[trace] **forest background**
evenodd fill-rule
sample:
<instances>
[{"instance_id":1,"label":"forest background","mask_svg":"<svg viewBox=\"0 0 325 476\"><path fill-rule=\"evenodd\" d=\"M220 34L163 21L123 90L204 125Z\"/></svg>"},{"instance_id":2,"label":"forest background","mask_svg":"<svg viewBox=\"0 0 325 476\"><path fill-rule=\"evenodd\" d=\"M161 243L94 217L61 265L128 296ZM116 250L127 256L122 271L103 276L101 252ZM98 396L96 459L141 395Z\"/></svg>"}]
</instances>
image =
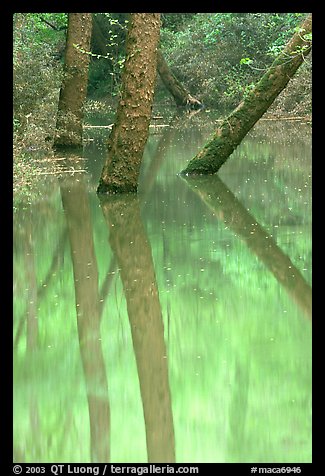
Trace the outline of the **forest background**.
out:
<instances>
[{"instance_id":1,"label":"forest background","mask_svg":"<svg viewBox=\"0 0 325 476\"><path fill-rule=\"evenodd\" d=\"M303 13L162 13L160 48L172 72L191 94L202 102L206 108L220 111L221 118L229 113L254 86L297 29L307 14ZM52 149L60 87L62 82L67 18L67 13L14 13L13 116L14 140L14 192L28 193L37 174L35 156L53 154ZM125 55L125 42L128 20L128 13L94 13L91 51L84 53L90 55L88 90L85 111L86 122L91 118L115 112L121 88L121 76ZM300 69L266 114L277 117L311 116L311 78L312 56L308 55ZM174 101L157 74L155 97L155 106L164 107L174 106Z\"/></svg>"}]
</instances>

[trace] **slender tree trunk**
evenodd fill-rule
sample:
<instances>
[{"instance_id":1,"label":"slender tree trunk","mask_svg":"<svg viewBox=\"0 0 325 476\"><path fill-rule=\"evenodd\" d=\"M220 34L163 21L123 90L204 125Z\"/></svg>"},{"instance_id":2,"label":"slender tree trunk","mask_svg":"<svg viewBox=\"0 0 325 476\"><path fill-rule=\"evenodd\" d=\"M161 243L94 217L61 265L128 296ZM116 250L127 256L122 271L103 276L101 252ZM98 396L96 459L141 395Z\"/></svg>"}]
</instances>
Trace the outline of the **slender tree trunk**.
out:
<instances>
[{"instance_id":1,"label":"slender tree trunk","mask_svg":"<svg viewBox=\"0 0 325 476\"><path fill-rule=\"evenodd\" d=\"M159 48L157 58L157 66L159 74L166 88L174 98L177 106L187 106L192 109L199 109L203 107L202 103L191 95L188 91L180 82L175 76L170 69L160 49Z\"/></svg>"},{"instance_id":2,"label":"slender tree trunk","mask_svg":"<svg viewBox=\"0 0 325 476\"><path fill-rule=\"evenodd\" d=\"M83 123L83 108L87 93L89 54L92 29L92 13L69 13L65 55L64 76L60 92L54 147L81 147L83 135L82 129Z\"/></svg>"},{"instance_id":3,"label":"slender tree trunk","mask_svg":"<svg viewBox=\"0 0 325 476\"><path fill-rule=\"evenodd\" d=\"M160 30L160 13L133 13L130 20L126 43L126 58L122 78L122 96L118 106L114 125L109 138L108 147L108 156L102 171L98 191L100 193L137 192L140 167L144 149L148 136L154 92L157 64L157 48Z\"/></svg>"},{"instance_id":4,"label":"slender tree trunk","mask_svg":"<svg viewBox=\"0 0 325 476\"><path fill-rule=\"evenodd\" d=\"M150 245L141 219L139 202L137 197L133 195L120 197L101 197L101 205L109 230L109 241L118 263L126 300L139 379L145 423L148 458L148 462L175 462L175 442L170 390L169 386L168 371L167 351L164 339L164 330L163 321Z\"/></svg>"},{"instance_id":5,"label":"slender tree trunk","mask_svg":"<svg viewBox=\"0 0 325 476\"><path fill-rule=\"evenodd\" d=\"M312 30L312 17L309 15L287 45L284 50L273 63L254 88L232 113L228 116L216 131L211 141L191 160L187 166L181 173L189 175L206 174L212 174L216 173L255 124L271 105L275 99L286 86L304 60L311 50L311 41L308 37Z\"/></svg>"}]
</instances>

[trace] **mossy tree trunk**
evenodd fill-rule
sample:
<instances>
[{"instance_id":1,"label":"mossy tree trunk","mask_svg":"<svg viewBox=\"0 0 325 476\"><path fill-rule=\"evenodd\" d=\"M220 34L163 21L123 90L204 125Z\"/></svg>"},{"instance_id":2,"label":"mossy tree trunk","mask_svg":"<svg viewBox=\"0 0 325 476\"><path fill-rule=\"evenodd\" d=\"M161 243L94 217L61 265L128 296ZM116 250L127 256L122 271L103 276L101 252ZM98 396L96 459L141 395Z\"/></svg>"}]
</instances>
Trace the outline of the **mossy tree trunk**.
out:
<instances>
[{"instance_id":1,"label":"mossy tree trunk","mask_svg":"<svg viewBox=\"0 0 325 476\"><path fill-rule=\"evenodd\" d=\"M212 174L216 173L255 124L268 109L275 99L286 86L304 60L311 50L311 45L312 17L309 15L287 45L281 54L279 55L254 88L239 105L222 123L215 133L212 139L188 164L181 174L195 175L200 174Z\"/></svg>"},{"instance_id":2,"label":"mossy tree trunk","mask_svg":"<svg viewBox=\"0 0 325 476\"><path fill-rule=\"evenodd\" d=\"M192 109L199 109L203 107L203 104L197 99L190 95L189 91L185 88L175 76L170 69L161 51L162 50L158 50L157 62L157 66L160 77L167 90L168 90L175 100L177 106L186 106Z\"/></svg>"},{"instance_id":3,"label":"mossy tree trunk","mask_svg":"<svg viewBox=\"0 0 325 476\"><path fill-rule=\"evenodd\" d=\"M88 76L89 56L92 27L92 13L69 13L65 55L64 76L60 92L54 147L81 147L83 135L82 131L83 121L83 108L87 93Z\"/></svg>"},{"instance_id":4,"label":"mossy tree trunk","mask_svg":"<svg viewBox=\"0 0 325 476\"><path fill-rule=\"evenodd\" d=\"M140 167L144 149L148 136L154 93L157 65L157 49L160 32L160 13L132 13L130 19L126 43L126 58L122 78L122 95L118 105L115 121L108 142L108 156L103 168L97 193L112 193L137 192Z\"/></svg>"}]
</instances>

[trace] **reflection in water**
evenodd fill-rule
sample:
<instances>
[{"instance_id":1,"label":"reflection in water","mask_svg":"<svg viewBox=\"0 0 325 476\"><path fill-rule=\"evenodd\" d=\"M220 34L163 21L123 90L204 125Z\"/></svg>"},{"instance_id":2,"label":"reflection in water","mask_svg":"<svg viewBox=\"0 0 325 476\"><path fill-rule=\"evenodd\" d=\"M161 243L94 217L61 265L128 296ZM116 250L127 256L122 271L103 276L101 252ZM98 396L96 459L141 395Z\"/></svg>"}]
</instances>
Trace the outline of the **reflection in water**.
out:
<instances>
[{"instance_id":1,"label":"reflection in water","mask_svg":"<svg viewBox=\"0 0 325 476\"><path fill-rule=\"evenodd\" d=\"M31 352L37 348L38 336L38 322L37 309L38 305L37 286L36 271L35 267L34 250L32 240L33 238L31 218L31 209L29 209L25 226L24 253L25 276L26 282L28 285L26 299L27 299L26 306L26 346L27 352Z\"/></svg>"},{"instance_id":2,"label":"reflection in water","mask_svg":"<svg viewBox=\"0 0 325 476\"><path fill-rule=\"evenodd\" d=\"M289 294L305 313L307 317L311 319L312 315L312 290L299 271L277 245L273 238L258 224L256 220L242 205L217 175L209 177L199 177L193 178L187 177L186 180L193 189L216 215L222 221L239 236L243 239L251 251L263 262Z\"/></svg>"},{"instance_id":3,"label":"reflection in water","mask_svg":"<svg viewBox=\"0 0 325 476\"><path fill-rule=\"evenodd\" d=\"M60 267L62 263L62 249L64 249L67 238L67 230L64 230L59 239L56 248L53 253L52 261L48 271L41 285L36 290L36 279L29 279L26 276L26 282L30 283L34 282L34 287L32 286L28 287L29 294L33 294L26 299L28 299L26 311L26 316L24 312L19 320L19 322L14 339L14 347L17 347L24 328L25 320L28 320L28 316L34 313L37 319L35 311L37 301L42 301L44 298L53 278ZM33 255L29 249L25 254L26 258ZM31 232L25 242L28 247L27 242L31 240L32 235ZM34 264L32 264L31 274L35 274L35 270L33 270ZM30 269L30 265L26 263L26 270ZM31 304L35 308L32 312Z\"/></svg>"},{"instance_id":4,"label":"reflection in water","mask_svg":"<svg viewBox=\"0 0 325 476\"><path fill-rule=\"evenodd\" d=\"M25 279L28 284L27 296L26 321L26 357L27 361L31 358L33 353L37 350L39 337L38 320L37 309L38 305L37 292L37 283L35 263L34 250L32 240L33 238L31 218L31 209L29 209L27 215L26 227L25 230L26 234L24 244ZM29 396L29 414L31 434L34 442L34 455L37 457L40 453L41 444L40 433L40 426L39 407L36 392L32 391Z\"/></svg>"},{"instance_id":5,"label":"reflection in water","mask_svg":"<svg viewBox=\"0 0 325 476\"><path fill-rule=\"evenodd\" d=\"M98 280L98 272L93 240L91 218L87 192L85 185L82 180L72 186L62 180L60 183L62 202L68 226L74 277L77 321L80 350L87 391L90 427L91 457L91 462L109 462L109 445L110 413L108 395L108 388L105 363L101 346Z\"/></svg>"},{"instance_id":6,"label":"reflection in water","mask_svg":"<svg viewBox=\"0 0 325 476\"><path fill-rule=\"evenodd\" d=\"M170 128L162 128L150 138L142 171L139 197L109 197L100 204L95 191L104 156L98 157L93 150L88 160L72 158L65 164L60 182L52 174L46 181L47 192L30 207L23 204L15 210L14 233L14 461L39 462L105 461L135 463L150 461L179 462L308 462L311 458L311 328L309 320L300 317L311 315L310 287L304 280L311 268L310 223L310 165L308 131L297 127L297 136L284 132L281 144L268 126L261 140L258 131L235 151L236 159L228 161L221 175L234 194L216 177L184 181L176 175L206 140L205 118L197 114L187 122L176 117ZM76 163L92 173L82 175ZM270 235L256 221L271 228Z\"/></svg>"},{"instance_id":7,"label":"reflection in water","mask_svg":"<svg viewBox=\"0 0 325 476\"><path fill-rule=\"evenodd\" d=\"M241 460L243 449L248 448L246 437L246 424L248 405L249 381L249 362L242 362L238 356L235 365L234 382L234 386L229 407L229 429L227 437L227 453L230 458L230 462L237 462Z\"/></svg>"},{"instance_id":8,"label":"reflection in water","mask_svg":"<svg viewBox=\"0 0 325 476\"><path fill-rule=\"evenodd\" d=\"M150 162L142 179L139 184L139 194L141 194L143 199L148 197L153 189L154 183L157 178L159 170L168 151L181 125L187 117L186 112L184 111L176 111L167 127L164 130L157 145L154 153L150 154Z\"/></svg>"},{"instance_id":9,"label":"reflection in water","mask_svg":"<svg viewBox=\"0 0 325 476\"><path fill-rule=\"evenodd\" d=\"M109 241L118 263L126 299L134 350L136 358L142 400L145 423L148 458L148 462L175 462L175 454L174 430L168 377L167 352L164 340L164 329L150 245L141 218L138 197L131 195L126 196L101 197L101 205L109 230Z\"/></svg>"},{"instance_id":10,"label":"reflection in water","mask_svg":"<svg viewBox=\"0 0 325 476\"><path fill-rule=\"evenodd\" d=\"M153 153L149 165L146 170L144 179L139 183L139 195L141 195L141 206L144 207L152 190L160 168L167 151L175 136L177 129L186 116L185 111L176 111L176 112L171 119L169 125L165 128ZM105 301L108 295L117 269L118 268L115 253L111 259L110 264L100 291L100 316L102 316L103 309L105 305ZM143 182L146 187L141 187Z\"/></svg>"}]
</instances>

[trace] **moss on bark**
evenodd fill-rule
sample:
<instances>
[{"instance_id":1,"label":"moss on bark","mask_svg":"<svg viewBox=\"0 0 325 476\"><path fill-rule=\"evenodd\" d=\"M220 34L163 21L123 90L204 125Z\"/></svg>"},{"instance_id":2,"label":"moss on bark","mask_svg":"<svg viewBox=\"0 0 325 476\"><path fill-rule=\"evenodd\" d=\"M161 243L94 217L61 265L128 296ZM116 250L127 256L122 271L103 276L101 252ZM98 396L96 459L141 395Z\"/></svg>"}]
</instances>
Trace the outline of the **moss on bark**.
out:
<instances>
[{"instance_id":1,"label":"moss on bark","mask_svg":"<svg viewBox=\"0 0 325 476\"><path fill-rule=\"evenodd\" d=\"M224 121L215 133L211 141L191 160L187 166L181 173L183 175L194 175L205 174L207 175L216 173L255 124L269 108L275 99L286 86L290 80L311 50L311 41L307 35L311 34L312 26L312 20L310 14L302 25L299 31L295 33L291 40L281 54L262 77L255 87L239 105Z\"/></svg>"}]
</instances>

